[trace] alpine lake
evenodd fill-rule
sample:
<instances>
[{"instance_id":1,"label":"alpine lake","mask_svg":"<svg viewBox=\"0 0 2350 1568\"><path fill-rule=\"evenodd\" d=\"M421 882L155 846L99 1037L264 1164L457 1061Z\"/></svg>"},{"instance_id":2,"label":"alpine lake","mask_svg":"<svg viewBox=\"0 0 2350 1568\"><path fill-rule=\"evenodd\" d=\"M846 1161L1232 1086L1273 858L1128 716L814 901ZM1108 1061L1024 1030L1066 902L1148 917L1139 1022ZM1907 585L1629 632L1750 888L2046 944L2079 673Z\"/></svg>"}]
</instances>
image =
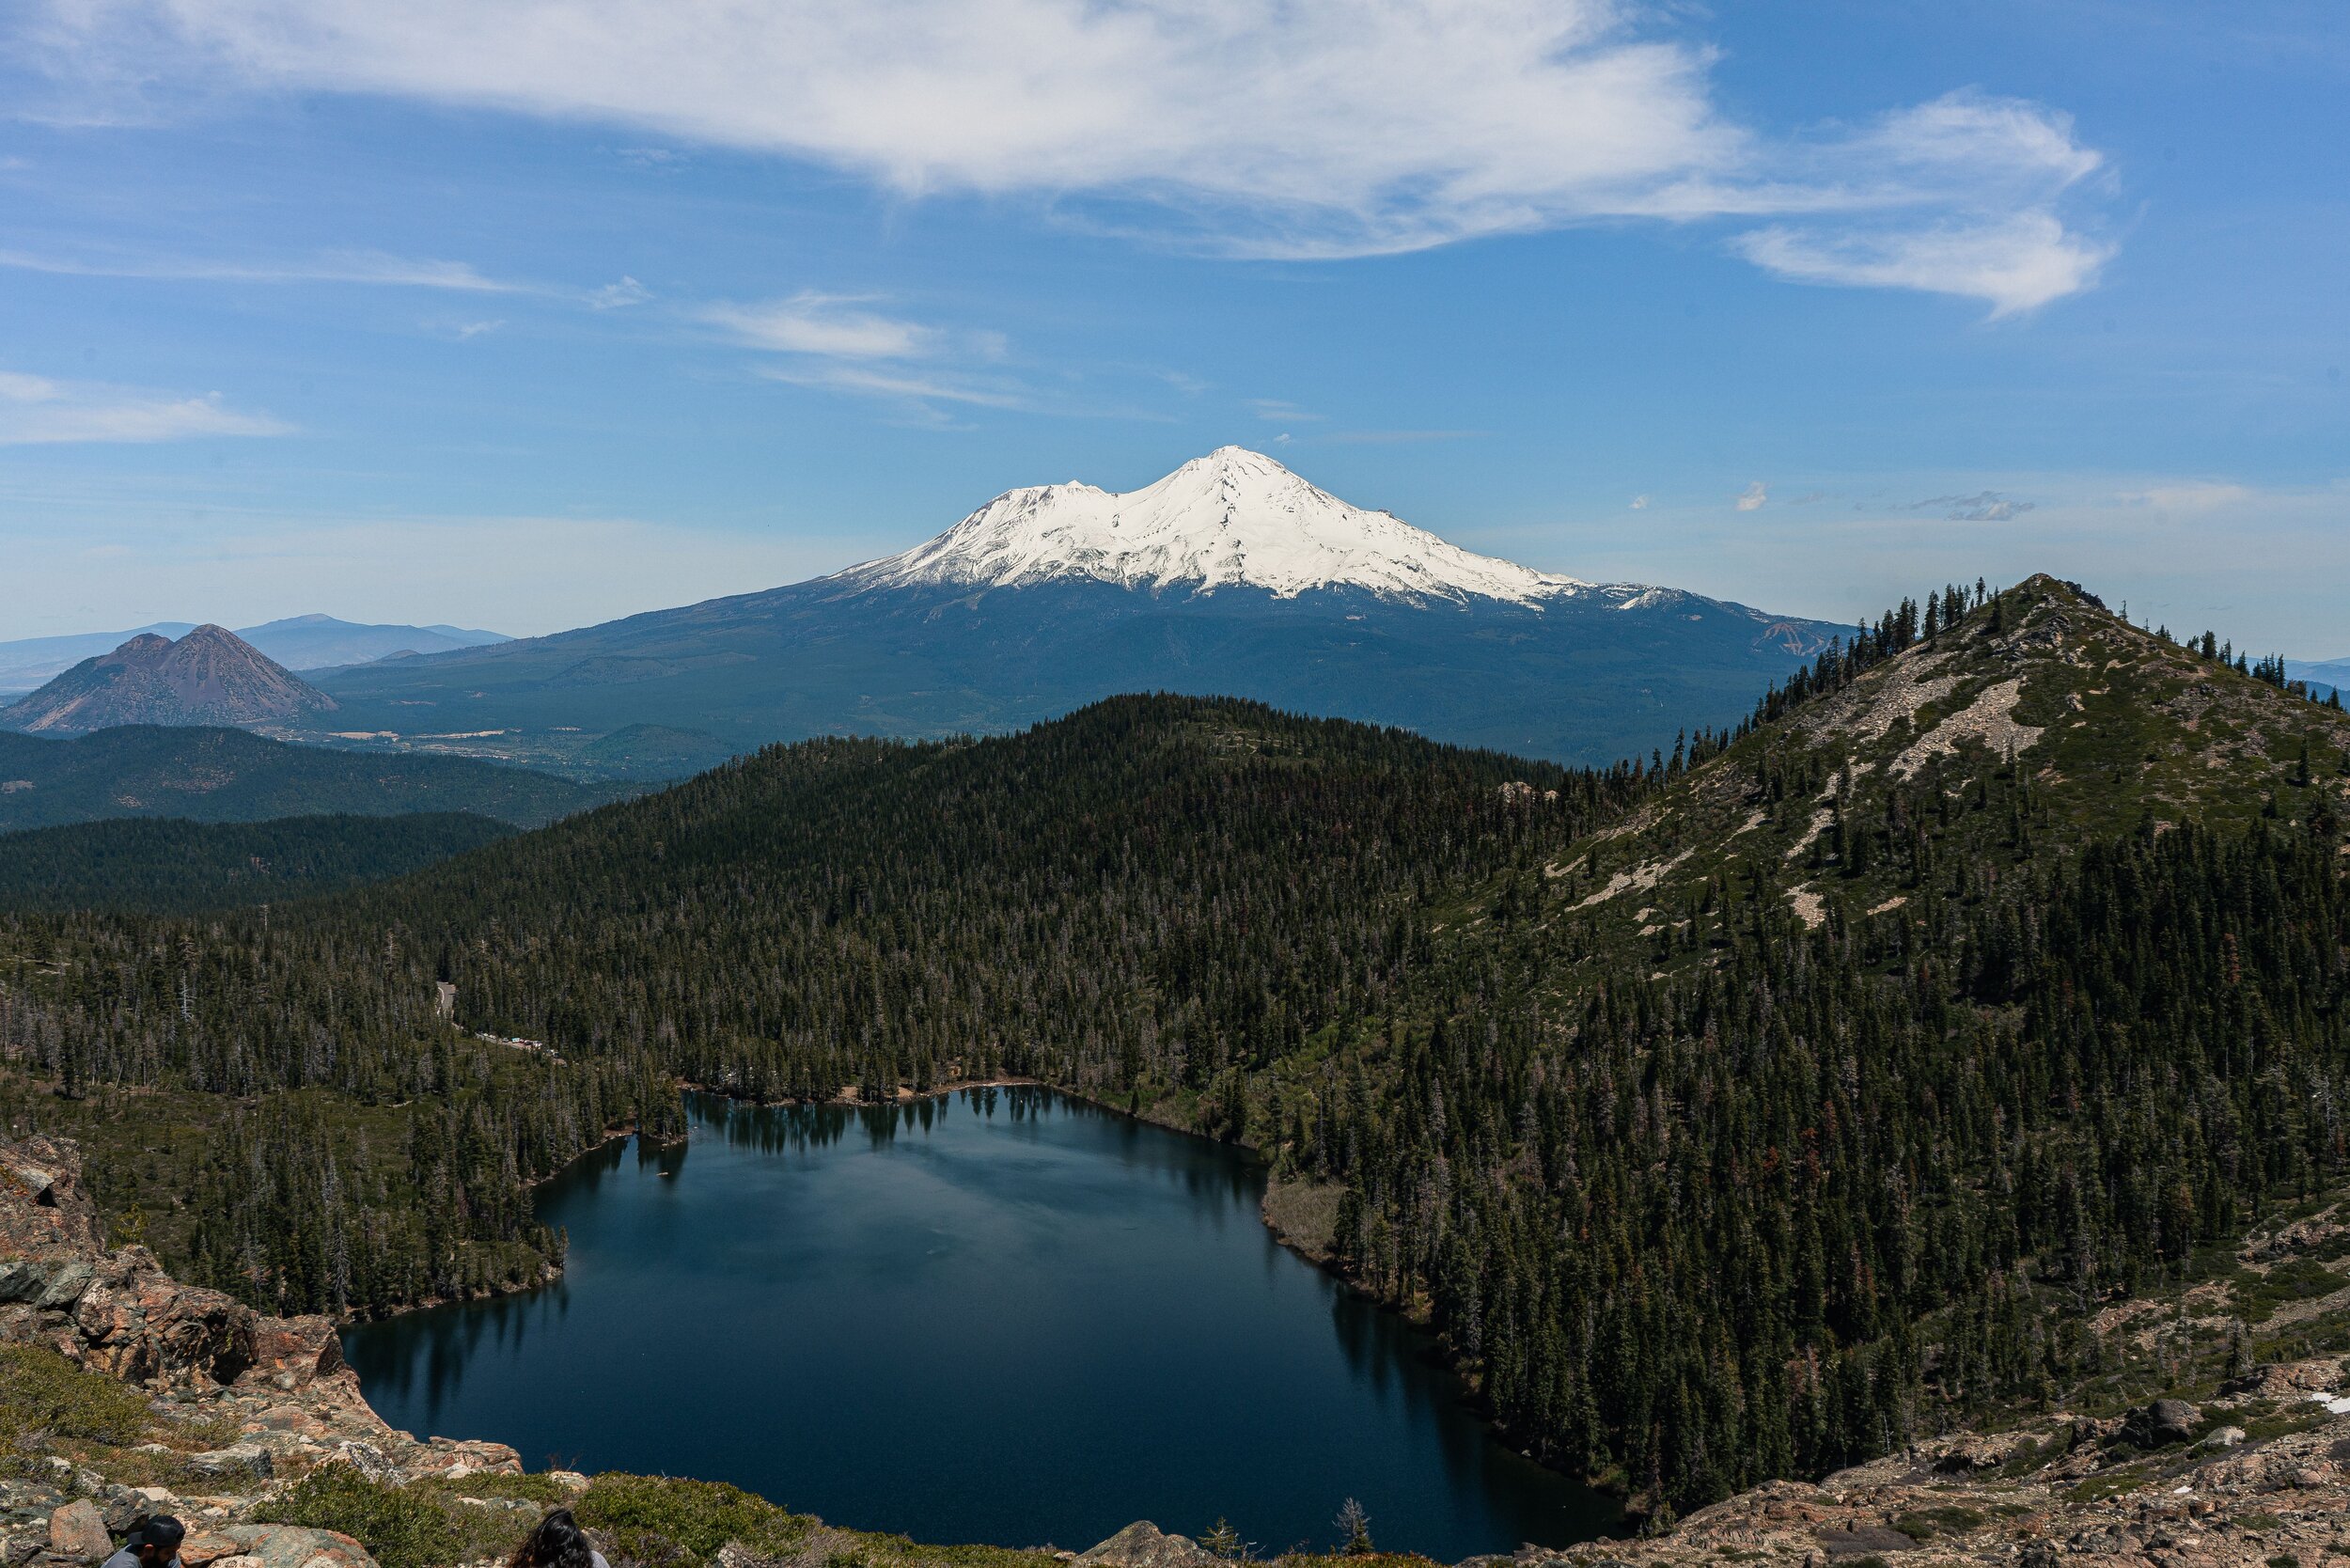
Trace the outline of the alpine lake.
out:
<instances>
[{"instance_id":1,"label":"alpine lake","mask_svg":"<svg viewBox=\"0 0 2350 1568\"><path fill-rule=\"evenodd\" d=\"M1137 1518L1195 1537L1224 1517L1262 1554L1335 1545L1334 1518L1348 1497L1363 1502L1378 1546L1451 1560L1532 1543L1559 1546L1608 1532L1621 1519L1616 1501L1512 1452L1479 1419L1422 1334L1276 1243L1258 1216L1264 1170L1248 1154L1039 1089L999 1087L884 1107L757 1107L693 1095L689 1140L659 1151L609 1144L541 1188L540 1216L569 1233L568 1269L560 1282L526 1294L418 1311L345 1330L344 1347L376 1409L399 1429L511 1443L527 1465L725 1480L834 1523L931 1541L1086 1548Z\"/></svg>"}]
</instances>

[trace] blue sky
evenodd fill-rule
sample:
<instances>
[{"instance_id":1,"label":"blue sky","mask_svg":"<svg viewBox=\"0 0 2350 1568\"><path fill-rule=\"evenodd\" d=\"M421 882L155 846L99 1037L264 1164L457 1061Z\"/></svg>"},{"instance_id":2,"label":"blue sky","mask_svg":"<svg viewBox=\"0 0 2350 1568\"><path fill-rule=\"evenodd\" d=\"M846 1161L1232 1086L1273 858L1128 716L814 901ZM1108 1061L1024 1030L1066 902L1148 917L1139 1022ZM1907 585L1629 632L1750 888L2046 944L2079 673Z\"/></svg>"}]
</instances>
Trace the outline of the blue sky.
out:
<instances>
[{"instance_id":1,"label":"blue sky","mask_svg":"<svg viewBox=\"0 0 2350 1568\"><path fill-rule=\"evenodd\" d=\"M915 542L1010 486L1077 478L1123 490L1227 441L1266 449L1336 494L1539 568L1680 586L1842 619L1950 577L2074 574L2146 618L2310 658L2350 652L2350 31L2332 4L1640 4L989 0L24 0L0 39L0 637L306 612L538 632L799 578Z\"/></svg>"}]
</instances>

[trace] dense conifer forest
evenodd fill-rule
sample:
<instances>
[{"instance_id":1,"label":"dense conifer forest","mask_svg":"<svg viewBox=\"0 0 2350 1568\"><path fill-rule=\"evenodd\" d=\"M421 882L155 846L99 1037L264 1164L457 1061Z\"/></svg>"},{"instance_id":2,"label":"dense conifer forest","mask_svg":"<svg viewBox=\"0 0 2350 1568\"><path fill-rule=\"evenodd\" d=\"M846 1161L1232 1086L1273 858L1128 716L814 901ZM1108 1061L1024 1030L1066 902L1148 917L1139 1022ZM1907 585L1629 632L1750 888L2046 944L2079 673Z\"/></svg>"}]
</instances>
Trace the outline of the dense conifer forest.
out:
<instances>
[{"instance_id":1,"label":"dense conifer forest","mask_svg":"<svg viewBox=\"0 0 2350 1568\"><path fill-rule=\"evenodd\" d=\"M381 816L341 815L285 817L256 823L198 823L174 819L125 818L0 834L0 909L55 911L99 908L184 914L291 900L402 875L511 835L513 826L470 812Z\"/></svg>"},{"instance_id":2,"label":"dense conifer forest","mask_svg":"<svg viewBox=\"0 0 2350 1568\"><path fill-rule=\"evenodd\" d=\"M1279 1180L1337 1184L1335 1252L1364 1287L1428 1317L1512 1436L1541 1456L1684 1510L1771 1475L1823 1472L1988 1406L2049 1400L2095 1367L2086 1311L2150 1278L2183 1275L2217 1238L2350 1174L2350 900L2344 900L2340 717L2044 581L2004 596L1953 587L1861 629L1740 726L1609 770L1568 771L1226 700L1120 698L1012 738L917 745L837 739L772 749L677 787L332 900L204 919L18 913L0 919L0 1041L21 1083L7 1113L60 1127L136 1124L141 1098L234 1101L222 1135L110 1202L183 1216L159 1231L172 1262L274 1306L365 1309L513 1281L560 1247L530 1221L525 1184L630 1119L674 1131L679 1079L749 1096L886 1097L1019 1072L1265 1151ZM2177 761L2168 703L2243 755L2224 769ZM2056 688L2139 704L2128 734ZM2108 645L2141 662L2157 691L2131 696ZM2018 760L2044 734L2061 767ZM1968 744L1926 744L1955 714Z\"/></svg>"}]
</instances>

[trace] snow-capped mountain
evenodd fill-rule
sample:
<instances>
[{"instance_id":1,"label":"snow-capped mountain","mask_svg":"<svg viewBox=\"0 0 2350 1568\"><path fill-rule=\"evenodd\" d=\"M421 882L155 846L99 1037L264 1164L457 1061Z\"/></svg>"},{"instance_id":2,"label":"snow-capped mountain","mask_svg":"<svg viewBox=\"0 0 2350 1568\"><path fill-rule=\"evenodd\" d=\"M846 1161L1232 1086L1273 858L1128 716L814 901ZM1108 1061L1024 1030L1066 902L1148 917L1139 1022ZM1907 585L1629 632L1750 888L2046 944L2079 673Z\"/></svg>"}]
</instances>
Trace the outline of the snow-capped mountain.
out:
<instances>
[{"instance_id":1,"label":"snow-capped mountain","mask_svg":"<svg viewBox=\"0 0 2350 1568\"><path fill-rule=\"evenodd\" d=\"M1665 588L1586 582L1466 551L1389 514L1343 502L1261 454L1226 447L1125 494L1077 482L1009 491L923 544L825 577L543 637L329 672L320 682L343 706L337 731L396 735L544 763L664 776L773 741L841 731L922 736L1015 729L1120 692L1161 690L1252 698L1294 711L1398 725L1444 740L1592 763L1672 745L1676 729L1731 722L1840 629Z\"/></svg>"},{"instance_id":2,"label":"snow-capped mountain","mask_svg":"<svg viewBox=\"0 0 2350 1568\"><path fill-rule=\"evenodd\" d=\"M1076 578L1146 589L1257 588L1285 600L1317 589L1360 588L1384 598L1462 603L1477 598L1530 605L1546 599L1601 590L1599 586L1466 551L1384 511L1363 510L1315 486L1270 457L1233 445L1191 461L1147 487L1119 494L1078 481L1009 491L921 546L841 572L839 579L861 588L934 586L1012 588ZM1619 587L1615 596L1629 597L1641 589Z\"/></svg>"}]
</instances>

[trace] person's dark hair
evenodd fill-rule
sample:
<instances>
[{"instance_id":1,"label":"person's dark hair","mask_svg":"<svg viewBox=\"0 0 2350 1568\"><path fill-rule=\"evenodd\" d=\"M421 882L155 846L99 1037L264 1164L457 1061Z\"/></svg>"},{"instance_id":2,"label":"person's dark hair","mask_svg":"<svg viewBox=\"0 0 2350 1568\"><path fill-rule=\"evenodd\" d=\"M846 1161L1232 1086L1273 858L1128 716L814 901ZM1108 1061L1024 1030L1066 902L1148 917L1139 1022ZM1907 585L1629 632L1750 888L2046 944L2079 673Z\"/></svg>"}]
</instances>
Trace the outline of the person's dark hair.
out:
<instances>
[{"instance_id":1,"label":"person's dark hair","mask_svg":"<svg viewBox=\"0 0 2350 1568\"><path fill-rule=\"evenodd\" d=\"M509 1568L592 1568L592 1547L584 1531L578 1527L570 1509L561 1508L551 1511L521 1544L509 1560Z\"/></svg>"},{"instance_id":2,"label":"person's dark hair","mask_svg":"<svg viewBox=\"0 0 2350 1568\"><path fill-rule=\"evenodd\" d=\"M151 1544L168 1553L175 1552L184 1539L186 1531L181 1522L171 1514L157 1514L134 1521L126 1544L134 1550Z\"/></svg>"}]
</instances>

